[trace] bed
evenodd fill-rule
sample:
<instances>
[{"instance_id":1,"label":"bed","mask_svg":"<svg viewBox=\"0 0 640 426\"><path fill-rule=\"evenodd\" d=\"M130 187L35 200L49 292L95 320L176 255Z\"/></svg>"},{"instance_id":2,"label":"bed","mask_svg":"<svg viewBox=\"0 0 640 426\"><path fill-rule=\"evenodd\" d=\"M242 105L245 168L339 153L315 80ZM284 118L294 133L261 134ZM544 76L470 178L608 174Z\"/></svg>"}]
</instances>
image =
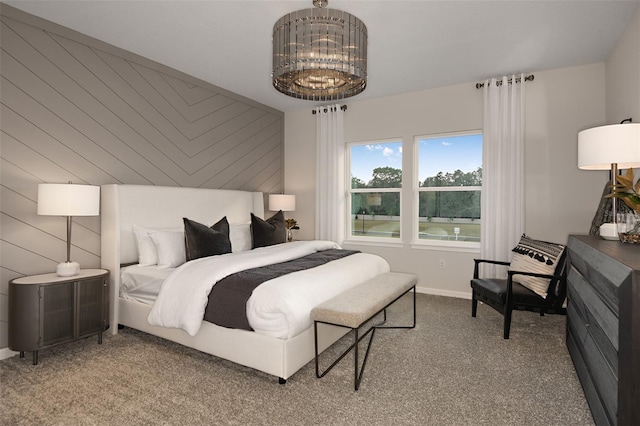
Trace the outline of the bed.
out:
<instances>
[{"instance_id":1,"label":"bed","mask_svg":"<svg viewBox=\"0 0 640 426\"><path fill-rule=\"evenodd\" d=\"M153 325L148 321L154 305L144 292L140 296L121 297L122 272L140 260L134 225L160 229L178 229L183 226L183 217L209 225L223 216L232 224L247 224L250 214L264 218L264 196L261 192L139 185L103 185L101 189L101 267L110 271L110 304L109 308L110 332L116 335L119 325L134 328L268 374L277 377L282 384L302 367L314 358L314 338L312 325L292 336L276 337L258 332L219 326L207 321L199 323L197 329L188 332L181 328ZM344 328L326 326L320 334L319 349L323 351L346 333ZM370 275L389 271L388 264L382 260L378 272L367 271L360 281L369 279ZM157 283L167 279L167 273L154 276ZM261 249L255 249L246 255L256 257ZM279 248L294 247L296 243L285 243ZM201 259L187 263L197 263ZM186 265L176 269L192 266Z\"/></svg>"}]
</instances>

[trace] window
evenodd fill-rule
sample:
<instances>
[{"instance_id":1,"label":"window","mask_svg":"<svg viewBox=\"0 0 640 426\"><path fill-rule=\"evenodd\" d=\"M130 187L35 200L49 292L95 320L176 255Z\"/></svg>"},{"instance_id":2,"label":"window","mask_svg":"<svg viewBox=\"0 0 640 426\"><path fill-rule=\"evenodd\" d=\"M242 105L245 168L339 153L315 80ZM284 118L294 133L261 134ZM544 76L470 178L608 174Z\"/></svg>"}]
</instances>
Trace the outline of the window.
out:
<instances>
[{"instance_id":1,"label":"window","mask_svg":"<svg viewBox=\"0 0 640 426\"><path fill-rule=\"evenodd\" d=\"M418 217L417 236L419 241L436 241L440 243L453 241L479 243L481 224L480 208L482 176L482 134L477 132L422 136L415 138L416 144L418 179L417 197L418 201Z\"/></svg>"},{"instance_id":2,"label":"window","mask_svg":"<svg viewBox=\"0 0 640 426\"><path fill-rule=\"evenodd\" d=\"M349 174L350 178L348 204L350 215L348 233L349 237L374 239L373 238L400 239L400 197L402 182L402 141L382 141L377 142L350 144L348 151Z\"/></svg>"}]
</instances>

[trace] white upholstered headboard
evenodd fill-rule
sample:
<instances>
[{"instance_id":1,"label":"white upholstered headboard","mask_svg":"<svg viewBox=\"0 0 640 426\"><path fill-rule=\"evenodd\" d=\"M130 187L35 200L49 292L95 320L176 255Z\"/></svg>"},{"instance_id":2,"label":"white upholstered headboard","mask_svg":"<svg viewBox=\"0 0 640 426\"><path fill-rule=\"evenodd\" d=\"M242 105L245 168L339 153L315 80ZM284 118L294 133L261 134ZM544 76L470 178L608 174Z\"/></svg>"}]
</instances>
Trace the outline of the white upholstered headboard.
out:
<instances>
[{"instance_id":1,"label":"white upholstered headboard","mask_svg":"<svg viewBox=\"0 0 640 426\"><path fill-rule=\"evenodd\" d=\"M133 230L133 225L155 228L174 228L183 226L183 216L210 226L226 215L229 224L250 222L250 212L259 217L264 217L264 197L262 192L249 192L245 191L141 185L102 185L101 190L101 266L110 271L110 327L116 332L118 318L117 301L119 296L120 264L137 262L137 250Z\"/></svg>"}]
</instances>

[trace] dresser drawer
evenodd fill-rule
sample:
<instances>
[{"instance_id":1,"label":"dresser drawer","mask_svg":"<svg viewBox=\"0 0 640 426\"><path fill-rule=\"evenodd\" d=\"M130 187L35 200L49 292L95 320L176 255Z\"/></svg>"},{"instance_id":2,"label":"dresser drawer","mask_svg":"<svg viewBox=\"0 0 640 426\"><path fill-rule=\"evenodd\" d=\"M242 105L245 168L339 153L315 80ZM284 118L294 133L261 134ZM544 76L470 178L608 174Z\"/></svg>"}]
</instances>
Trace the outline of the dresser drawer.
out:
<instances>
[{"instance_id":1,"label":"dresser drawer","mask_svg":"<svg viewBox=\"0 0 640 426\"><path fill-rule=\"evenodd\" d=\"M601 346L611 345L617 357L617 353L619 346L619 320L617 311L614 312L589 282L574 267L570 267L567 279L568 283L568 292L570 303L575 303L575 307L597 340Z\"/></svg>"},{"instance_id":2,"label":"dresser drawer","mask_svg":"<svg viewBox=\"0 0 640 426\"><path fill-rule=\"evenodd\" d=\"M617 316L619 315L619 287L629 273L628 269L621 268L619 263L611 261L611 257L603 256L601 252L594 248L589 246L583 246L579 256L570 250L570 264L569 275L578 273L582 278L596 294L595 297L599 299Z\"/></svg>"},{"instance_id":3,"label":"dresser drawer","mask_svg":"<svg viewBox=\"0 0 640 426\"><path fill-rule=\"evenodd\" d=\"M567 346L581 383L596 425L613 425L617 423L611 419L604 405L597 388L591 376L587 365L582 353L584 346L576 341L572 327L567 327Z\"/></svg>"},{"instance_id":4,"label":"dresser drawer","mask_svg":"<svg viewBox=\"0 0 640 426\"><path fill-rule=\"evenodd\" d=\"M621 243L617 241L607 241L595 236L571 235L567 244L569 260L567 273L568 295L567 318L567 345L593 415L596 425L640 425L640 247Z\"/></svg>"},{"instance_id":5,"label":"dresser drawer","mask_svg":"<svg viewBox=\"0 0 640 426\"><path fill-rule=\"evenodd\" d=\"M580 312L580 299L574 294L568 307L567 330L568 337L567 342L578 373L586 393L591 395L590 404L599 406L600 416L608 418L606 423L615 423L618 402L617 398L618 386L618 362L617 353L605 338L605 344L603 344L597 327L591 326L588 322L583 320L582 315L586 312Z\"/></svg>"}]
</instances>

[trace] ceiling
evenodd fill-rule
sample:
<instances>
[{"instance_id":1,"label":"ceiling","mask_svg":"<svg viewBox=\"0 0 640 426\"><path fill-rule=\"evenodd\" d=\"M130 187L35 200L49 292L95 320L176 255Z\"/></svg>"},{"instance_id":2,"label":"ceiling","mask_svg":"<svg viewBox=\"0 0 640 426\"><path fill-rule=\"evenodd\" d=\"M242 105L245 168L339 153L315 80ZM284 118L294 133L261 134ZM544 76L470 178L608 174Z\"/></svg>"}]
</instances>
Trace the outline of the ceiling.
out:
<instances>
[{"instance_id":1,"label":"ceiling","mask_svg":"<svg viewBox=\"0 0 640 426\"><path fill-rule=\"evenodd\" d=\"M481 81L487 78L522 72L526 73L605 61L620 36L640 6L640 0L588 0L483 1L330 0L329 7L346 11L358 17L367 25L369 36L368 86L364 92L350 99L361 100L462 83ZM312 0L262 0L156 1L152 0L122 1L87 0L83 1L22 1L5 1L15 7L130 51L282 111L304 108L323 103L293 99L275 91L270 80L273 24L285 13L312 7Z\"/></svg>"}]
</instances>

